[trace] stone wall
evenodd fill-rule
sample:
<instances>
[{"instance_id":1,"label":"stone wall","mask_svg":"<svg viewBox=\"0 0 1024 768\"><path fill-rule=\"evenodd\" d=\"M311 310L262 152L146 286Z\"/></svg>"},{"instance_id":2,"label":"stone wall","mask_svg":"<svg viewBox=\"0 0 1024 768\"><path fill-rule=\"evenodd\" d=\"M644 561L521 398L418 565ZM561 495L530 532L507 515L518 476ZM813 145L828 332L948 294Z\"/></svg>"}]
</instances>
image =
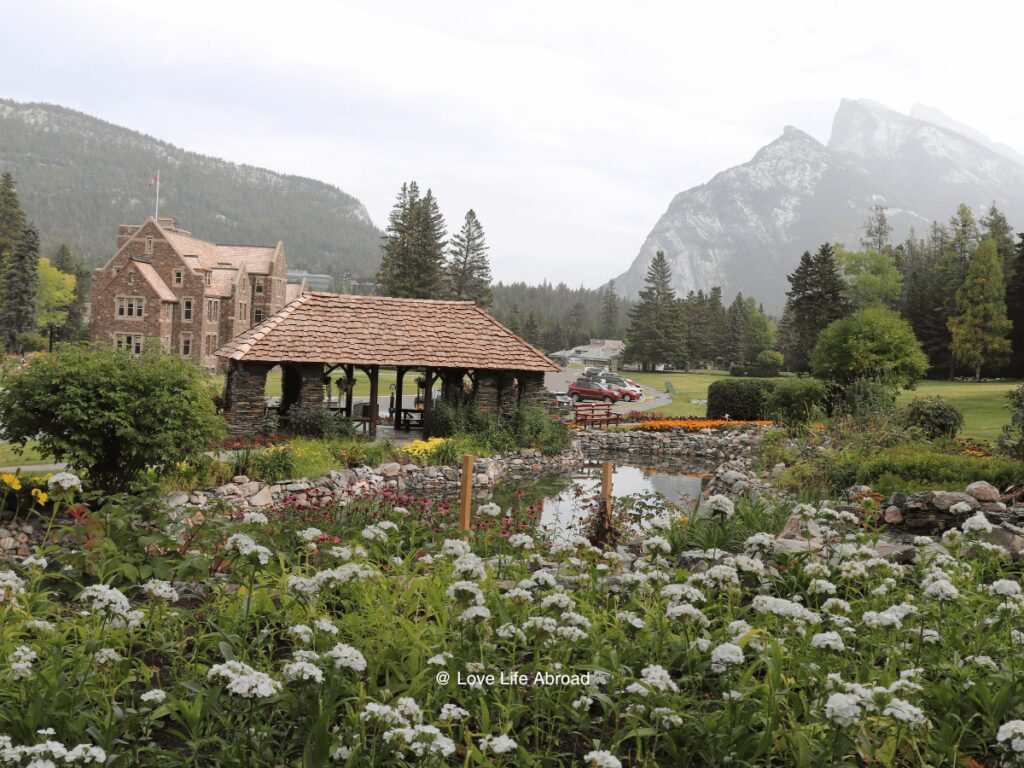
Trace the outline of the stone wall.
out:
<instances>
[{"instance_id":1,"label":"stone wall","mask_svg":"<svg viewBox=\"0 0 1024 768\"><path fill-rule=\"evenodd\" d=\"M598 453L687 457L702 465L716 465L730 461L749 461L752 448L758 444L766 428L718 431L704 430L698 432L676 429L659 432L636 430L617 431L611 430L579 430L575 435L576 443L584 453L593 454Z\"/></svg>"},{"instance_id":2,"label":"stone wall","mask_svg":"<svg viewBox=\"0 0 1024 768\"><path fill-rule=\"evenodd\" d=\"M224 414L230 436L249 436L257 434L264 417L266 376L273 363L254 362L236 363L232 362L227 374L225 406Z\"/></svg>"}]
</instances>

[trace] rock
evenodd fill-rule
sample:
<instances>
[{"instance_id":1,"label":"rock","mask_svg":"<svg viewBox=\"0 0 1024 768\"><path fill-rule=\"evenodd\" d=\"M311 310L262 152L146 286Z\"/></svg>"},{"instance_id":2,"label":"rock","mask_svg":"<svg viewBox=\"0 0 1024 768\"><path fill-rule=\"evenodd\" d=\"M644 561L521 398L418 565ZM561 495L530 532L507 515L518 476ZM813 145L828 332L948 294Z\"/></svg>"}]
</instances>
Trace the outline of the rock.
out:
<instances>
[{"instance_id":1,"label":"rock","mask_svg":"<svg viewBox=\"0 0 1024 768\"><path fill-rule=\"evenodd\" d=\"M1005 525L998 525L989 533L982 534L981 538L989 543L998 545L1003 547L1011 556L1015 560L1019 559L1022 550L1024 550L1024 537L1015 532Z\"/></svg>"},{"instance_id":2,"label":"rock","mask_svg":"<svg viewBox=\"0 0 1024 768\"><path fill-rule=\"evenodd\" d=\"M311 487L310 483L303 481L299 481L295 482L291 482L284 487L290 492L299 492L307 490Z\"/></svg>"},{"instance_id":3,"label":"rock","mask_svg":"<svg viewBox=\"0 0 1024 768\"><path fill-rule=\"evenodd\" d=\"M772 473L775 475L779 475L786 471L786 464L780 462L773 466Z\"/></svg>"},{"instance_id":4,"label":"rock","mask_svg":"<svg viewBox=\"0 0 1024 768\"><path fill-rule=\"evenodd\" d=\"M949 510L954 504L961 502L968 504L972 510L977 509L978 503L976 499L966 493L938 491L932 492L931 504L935 509L945 512Z\"/></svg>"},{"instance_id":5,"label":"rock","mask_svg":"<svg viewBox=\"0 0 1024 768\"><path fill-rule=\"evenodd\" d=\"M747 477L742 473L736 470L728 470L721 475L720 478L721 482L730 487L739 481L746 481Z\"/></svg>"},{"instance_id":6,"label":"rock","mask_svg":"<svg viewBox=\"0 0 1024 768\"><path fill-rule=\"evenodd\" d=\"M908 495L904 493L895 492L890 497L888 501L888 506L896 506L902 508L904 504L906 504L909 499Z\"/></svg>"},{"instance_id":7,"label":"rock","mask_svg":"<svg viewBox=\"0 0 1024 768\"><path fill-rule=\"evenodd\" d=\"M733 494L740 494L748 488L749 484L748 480L742 479L744 480L739 480L731 485L730 489Z\"/></svg>"},{"instance_id":8,"label":"rock","mask_svg":"<svg viewBox=\"0 0 1024 768\"><path fill-rule=\"evenodd\" d=\"M1000 494L997 488L985 481L976 481L967 486L965 490L966 493L981 502L996 502L1000 501Z\"/></svg>"},{"instance_id":9,"label":"rock","mask_svg":"<svg viewBox=\"0 0 1024 768\"><path fill-rule=\"evenodd\" d=\"M253 507L263 507L268 506L273 503L273 495L269 486L265 486L251 497L249 500L249 504Z\"/></svg>"},{"instance_id":10,"label":"rock","mask_svg":"<svg viewBox=\"0 0 1024 768\"><path fill-rule=\"evenodd\" d=\"M816 522L812 520L803 520L797 515L793 514L788 517L784 525L777 538L783 540L793 540L804 541L809 538L814 539L820 539L820 528Z\"/></svg>"},{"instance_id":11,"label":"rock","mask_svg":"<svg viewBox=\"0 0 1024 768\"><path fill-rule=\"evenodd\" d=\"M871 489L870 486L864 485L855 485L846 489L844 493L847 499L849 499L871 493Z\"/></svg>"},{"instance_id":12,"label":"rock","mask_svg":"<svg viewBox=\"0 0 1024 768\"><path fill-rule=\"evenodd\" d=\"M239 495L239 490L237 486L231 483L228 483L215 489L214 493L218 496L222 497L235 496Z\"/></svg>"},{"instance_id":13,"label":"rock","mask_svg":"<svg viewBox=\"0 0 1024 768\"><path fill-rule=\"evenodd\" d=\"M488 474L484 473L478 473L475 477L475 483L479 485L488 486L491 484L491 478Z\"/></svg>"},{"instance_id":14,"label":"rock","mask_svg":"<svg viewBox=\"0 0 1024 768\"><path fill-rule=\"evenodd\" d=\"M887 524L894 525L902 524L904 519L901 509L895 505L889 505L884 512L884 520Z\"/></svg>"},{"instance_id":15,"label":"rock","mask_svg":"<svg viewBox=\"0 0 1024 768\"><path fill-rule=\"evenodd\" d=\"M803 554L809 552L817 552L821 551L823 544L822 540L817 538L808 540L801 541L790 539L775 538L774 543L774 550L775 554Z\"/></svg>"},{"instance_id":16,"label":"rock","mask_svg":"<svg viewBox=\"0 0 1024 768\"><path fill-rule=\"evenodd\" d=\"M250 482L250 478L244 475L240 475L232 478L232 483L240 485Z\"/></svg>"},{"instance_id":17,"label":"rock","mask_svg":"<svg viewBox=\"0 0 1024 768\"><path fill-rule=\"evenodd\" d=\"M185 506L189 501L189 494L184 492L177 492L171 494L167 497L166 502L169 507L176 508Z\"/></svg>"},{"instance_id":18,"label":"rock","mask_svg":"<svg viewBox=\"0 0 1024 768\"><path fill-rule=\"evenodd\" d=\"M979 505L980 510L987 513L1002 514L1007 512L1007 508L1005 504L999 500L995 502L984 502Z\"/></svg>"},{"instance_id":19,"label":"rock","mask_svg":"<svg viewBox=\"0 0 1024 768\"><path fill-rule=\"evenodd\" d=\"M386 478L394 478L401 472L401 465L396 462L388 462L380 465L377 469L377 473Z\"/></svg>"}]
</instances>

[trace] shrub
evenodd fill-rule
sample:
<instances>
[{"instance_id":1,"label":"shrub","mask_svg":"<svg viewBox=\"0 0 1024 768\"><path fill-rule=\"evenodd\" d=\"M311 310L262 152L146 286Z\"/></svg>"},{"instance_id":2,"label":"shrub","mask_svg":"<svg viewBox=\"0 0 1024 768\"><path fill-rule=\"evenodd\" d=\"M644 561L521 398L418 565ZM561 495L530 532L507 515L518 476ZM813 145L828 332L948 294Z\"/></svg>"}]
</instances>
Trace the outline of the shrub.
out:
<instances>
[{"instance_id":1,"label":"shrub","mask_svg":"<svg viewBox=\"0 0 1024 768\"><path fill-rule=\"evenodd\" d=\"M845 386L836 389L833 393L833 410L839 415L851 418L857 426L862 427L871 422L886 421L893 421L896 414L896 389L889 383L877 380L861 379L849 383Z\"/></svg>"},{"instance_id":2,"label":"shrub","mask_svg":"<svg viewBox=\"0 0 1024 768\"><path fill-rule=\"evenodd\" d=\"M519 408L513 415L511 422L511 429L519 446L533 448L547 455L554 455L567 449L571 443L569 431L563 422L552 419L543 408Z\"/></svg>"},{"instance_id":3,"label":"shrub","mask_svg":"<svg viewBox=\"0 0 1024 768\"><path fill-rule=\"evenodd\" d=\"M729 375L735 377L745 377L749 375L748 367L742 364L732 363L729 368Z\"/></svg>"},{"instance_id":4,"label":"shrub","mask_svg":"<svg viewBox=\"0 0 1024 768\"><path fill-rule=\"evenodd\" d=\"M779 352L772 350L764 350L758 354L755 364L755 375L763 377L777 377L782 369L784 362L784 356Z\"/></svg>"},{"instance_id":5,"label":"shrub","mask_svg":"<svg viewBox=\"0 0 1024 768\"><path fill-rule=\"evenodd\" d=\"M812 378L803 379L786 379L778 382L768 394L766 400L767 415L774 419L787 423L804 423L811 419L812 415L826 406L827 390L823 382Z\"/></svg>"},{"instance_id":6,"label":"shrub","mask_svg":"<svg viewBox=\"0 0 1024 768\"><path fill-rule=\"evenodd\" d=\"M163 473L200 451L204 451L223 434L224 422L215 412L213 383L198 367L174 354L164 354L156 344L137 357L124 350L79 344L62 344L54 354L36 356L16 373L8 377L0 394L0 419L7 439L21 446L36 438L42 451L68 464L71 469L87 471L89 485L108 493L126 489L147 467Z\"/></svg>"},{"instance_id":7,"label":"shrub","mask_svg":"<svg viewBox=\"0 0 1024 768\"><path fill-rule=\"evenodd\" d=\"M716 419L723 418L727 415L732 419L751 420L763 418L766 413L766 403L768 395L776 385L776 381L754 378L740 380L726 379L715 381L708 388L707 417Z\"/></svg>"},{"instance_id":8,"label":"shrub","mask_svg":"<svg viewBox=\"0 0 1024 768\"><path fill-rule=\"evenodd\" d=\"M849 317L832 322L820 335L811 356L812 371L816 377L846 384L863 379L873 379L894 386L909 386L922 377L927 370L928 362L910 324L896 313L881 306L862 310Z\"/></svg>"},{"instance_id":9,"label":"shrub","mask_svg":"<svg viewBox=\"0 0 1024 768\"><path fill-rule=\"evenodd\" d=\"M336 438L352 438L355 434L354 428L350 420L340 413L332 412L322 406L313 405L311 406L294 406L287 412L287 432L293 435L311 437L331 439Z\"/></svg>"},{"instance_id":10,"label":"shrub","mask_svg":"<svg viewBox=\"0 0 1024 768\"><path fill-rule=\"evenodd\" d=\"M1018 458L1024 458L1024 384L1020 384L1006 395L1014 412L1010 423L1004 426L998 441L999 448L1003 453Z\"/></svg>"},{"instance_id":11,"label":"shrub","mask_svg":"<svg viewBox=\"0 0 1024 768\"><path fill-rule=\"evenodd\" d=\"M902 418L906 426L919 428L928 438L933 440L944 437L951 438L955 437L963 425L963 413L947 400L938 395L933 397L915 398L903 409Z\"/></svg>"}]
</instances>

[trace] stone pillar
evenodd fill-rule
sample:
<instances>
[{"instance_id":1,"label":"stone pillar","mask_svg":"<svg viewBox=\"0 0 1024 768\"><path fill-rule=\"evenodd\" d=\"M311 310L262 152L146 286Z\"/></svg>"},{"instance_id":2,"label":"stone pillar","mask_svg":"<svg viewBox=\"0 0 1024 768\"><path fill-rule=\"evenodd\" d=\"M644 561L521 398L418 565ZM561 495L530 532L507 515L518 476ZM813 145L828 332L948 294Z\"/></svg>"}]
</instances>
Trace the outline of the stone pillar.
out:
<instances>
[{"instance_id":1,"label":"stone pillar","mask_svg":"<svg viewBox=\"0 0 1024 768\"><path fill-rule=\"evenodd\" d=\"M442 398L446 404L456 407L462 404L465 398L464 378L466 373L465 369L445 369L441 371L442 389Z\"/></svg>"},{"instance_id":2,"label":"stone pillar","mask_svg":"<svg viewBox=\"0 0 1024 768\"><path fill-rule=\"evenodd\" d=\"M224 404L224 416L228 425L228 434L233 437L254 436L258 433L263 422L266 402L265 391L267 374L274 364L269 362L246 362L230 361L226 377Z\"/></svg>"},{"instance_id":3,"label":"stone pillar","mask_svg":"<svg viewBox=\"0 0 1024 768\"><path fill-rule=\"evenodd\" d=\"M544 372L530 372L519 372L517 376L519 383L519 404L523 407L545 407L545 397Z\"/></svg>"},{"instance_id":4,"label":"stone pillar","mask_svg":"<svg viewBox=\"0 0 1024 768\"><path fill-rule=\"evenodd\" d=\"M500 373L492 371L481 371L478 375L476 388L475 403L479 410L485 412L498 412L500 397Z\"/></svg>"},{"instance_id":5,"label":"stone pillar","mask_svg":"<svg viewBox=\"0 0 1024 768\"><path fill-rule=\"evenodd\" d=\"M293 406L322 406L324 399L324 367L322 363L283 363L282 368L282 392L281 409L284 414Z\"/></svg>"},{"instance_id":6,"label":"stone pillar","mask_svg":"<svg viewBox=\"0 0 1024 768\"><path fill-rule=\"evenodd\" d=\"M499 376L499 400L498 411L503 416L509 418L513 415L518 406L519 396L519 380L515 372L501 372Z\"/></svg>"}]
</instances>

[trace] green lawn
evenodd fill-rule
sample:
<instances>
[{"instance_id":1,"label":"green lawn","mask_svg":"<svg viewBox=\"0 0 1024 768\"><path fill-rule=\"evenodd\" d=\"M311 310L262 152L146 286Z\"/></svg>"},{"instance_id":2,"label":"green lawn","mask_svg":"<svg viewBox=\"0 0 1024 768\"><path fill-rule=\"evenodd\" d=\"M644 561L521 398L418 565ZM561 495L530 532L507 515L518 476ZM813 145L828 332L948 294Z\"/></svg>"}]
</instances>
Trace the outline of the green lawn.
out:
<instances>
[{"instance_id":1,"label":"green lawn","mask_svg":"<svg viewBox=\"0 0 1024 768\"><path fill-rule=\"evenodd\" d=\"M1004 425L1009 422L1011 414L1007 406L1006 393L1021 382L1016 381L975 383L969 382L923 381L914 390L900 392L898 402L903 405L912 398L939 395L949 400L964 413L965 423L961 436L982 441L995 441ZM711 372L704 371L691 373L626 373L629 377L664 392L666 382L671 381L676 391L670 406L658 408L658 412L671 416L705 416L706 405L690 403L694 399L706 400L708 385L727 374L721 371Z\"/></svg>"},{"instance_id":2,"label":"green lawn","mask_svg":"<svg viewBox=\"0 0 1024 768\"><path fill-rule=\"evenodd\" d=\"M266 396L281 396L281 377L280 368L272 370L268 375L265 392ZM396 382L396 372L392 370L381 370L379 377L378 387L380 396L386 396L390 394L390 386ZM355 373L355 379L354 396L370 396L370 383L368 377L357 369ZM415 379L418 373L410 372L403 378L403 395L414 395L416 391ZM344 376L339 370L332 374L332 397L338 397L338 389L335 382Z\"/></svg>"},{"instance_id":3,"label":"green lawn","mask_svg":"<svg viewBox=\"0 0 1024 768\"><path fill-rule=\"evenodd\" d=\"M35 441L31 441L26 445L24 453L20 454L15 453L13 445L6 443L0 444L0 467L11 467L23 465L54 463L54 459L41 453Z\"/></svg>"}]
</instances>

